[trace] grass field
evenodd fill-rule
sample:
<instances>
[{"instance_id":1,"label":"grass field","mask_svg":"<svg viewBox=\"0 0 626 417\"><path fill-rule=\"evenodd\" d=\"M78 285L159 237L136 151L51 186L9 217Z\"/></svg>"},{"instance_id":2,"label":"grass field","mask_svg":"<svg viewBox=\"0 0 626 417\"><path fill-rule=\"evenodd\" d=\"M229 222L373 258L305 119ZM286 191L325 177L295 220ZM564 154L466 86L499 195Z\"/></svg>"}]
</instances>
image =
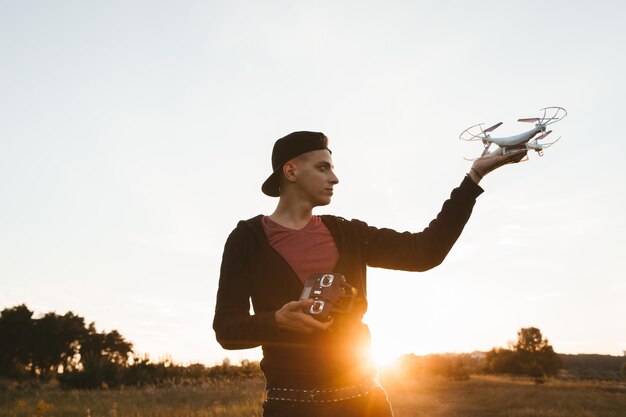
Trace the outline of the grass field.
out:
<instances>
[{"instance_id":1,"label":"grass field","mask_svg":"<svg viewBox=\"0 0 626 417\"><path fill-rule=\"evenodd\" d=\"M467 381L452 381L440 378L429 378L407 383L396 381L388 381L388 395L397 417L410 416L448 417L457 416L482 417L626 417L626 385L615 383L571 382L553 381L539 385L530 380L517 380L501 377L487 377L479 376Z\"/></svg>"},{"instance_id":2,"label":"grass field","mask_svg":"<svg viewBox=\"0 0 626 417\"><path fill-rule=\"evenodd\" d=\"M454 416L475 417L626 417L626 384L603 382L575 382L553 381L538 385L529 380L500 377L475 376L467 381L452 381L438 377L426 377L414 380L385 377L383 382L387 389L396 417L450 417ZM263 381L259 379L209 382L201 385L179 385L167 387L126 388L122 390L78 391L65 391L53 386L49 387L16 390L5 386L0 393L0 417L66 416L71 417L121 417L126 416L149 417L191 416L196 417L239 416L251 417L261 415Z\"/></svg>"}]
</instances>

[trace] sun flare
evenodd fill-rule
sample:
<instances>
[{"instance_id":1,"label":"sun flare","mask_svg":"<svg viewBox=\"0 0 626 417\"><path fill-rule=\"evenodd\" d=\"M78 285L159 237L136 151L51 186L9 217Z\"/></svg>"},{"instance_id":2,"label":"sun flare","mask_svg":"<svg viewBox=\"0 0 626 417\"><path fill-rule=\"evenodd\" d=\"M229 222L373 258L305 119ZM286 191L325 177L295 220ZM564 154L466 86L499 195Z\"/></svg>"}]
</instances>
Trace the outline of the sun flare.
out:
<instances>
[{"instance_id":1,"label":"sun flare","mask_svg":"<svg viewBox=\"0 0 626 417\"><path fill-rule=\"evenodd\" d=\"M378 342L374 341L371 347L371 355L374 362L379 368L387 368L387 369L395 367L399 358L403 353L397 344L394 345L392 341L388 342L382 341Z\"/></svg>"}]
</instances>

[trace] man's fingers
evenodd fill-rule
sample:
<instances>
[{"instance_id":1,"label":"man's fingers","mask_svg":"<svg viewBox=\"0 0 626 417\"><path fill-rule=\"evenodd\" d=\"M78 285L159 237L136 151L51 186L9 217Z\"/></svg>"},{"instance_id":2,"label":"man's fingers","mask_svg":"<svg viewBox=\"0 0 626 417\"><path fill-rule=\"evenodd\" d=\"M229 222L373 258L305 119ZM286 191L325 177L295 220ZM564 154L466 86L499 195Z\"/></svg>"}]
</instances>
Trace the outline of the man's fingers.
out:
<instances>
[{"instance_id":1,"label":"man's fingers","mask_svg":"<svg viewBox=\"0 0 626 417\"><path fill-rule=\"evenodd\" d=\"M492 159L497 159L506 160L517 157L520 155L524 155L527 153L527 149L508 150L504 152L503 148L498 148L489 154L483 157L485 160Z\"/></svg>"},{"instance_id":2,"label":"man's fingers","mask_svg":"<svg viewBox=\"0 0 626 417\"><path fill-rule=\"evenodd\" d=\"M517 150L506 154L508 162L510 163L514 163L518 162L522 159L527 155L527 150L523 149L524 150Z\"/></svg>"},{"instance_id":3,"label":"man's fingers","mask_svg":"<svg viewBox=\"0 0 626 417\"><path fill-rule=\"evenodd\" d=\"M306 300L293 301L288 303L284 306L287 310L292 311L300 311L305 309L313 304L314 300L310 299L304 299Z\"/></svg>"},{"instance_id":4,"label":"man's fingers","mask_svg":"<svg viewBox=\"0 0 626 417\"><path fill-rule=\"evenodd\" d=\"M311 299L307 299L305 300L293 301L285 304L277 314L280 314L281 327L293 331L303 333L310 333L316 330L325 330L332 325L332 320L326 322L322 322L305 313L305 312L315 301Z\"/></svg>"},{"instance_id":5,"label":"man's fingers","mask_svg":"<svg viewBox=\"0 0 626 417\"><path fill-rule=\"evenodd\" d=\"M333 321L335 320L331 318L329 321L325 322L319 322L322 326L321 330L325 330L329 328L332 325Z\"/></svg>"},{"instance_id":6,"label":"man's fingers","mask_svg":"<svg viewBox=\"0 0 626 417\"><path fill-rule=\"evenodd\" d=\"M497 167L506 164L514 162L519 162L527 154L527 150L523 149L510 151L503 153L501 147L497 150L501 152L495 153L487 156L485 162L492 162Z\"/></svg>"},{"instance_id":7,"label":"man's fingers","mask_svg":"<svg viewBox=\"0 0 626 417\"><path fill-rule=\"evenodd\" d=\"M321 322L306 314L302 312L294 312L290 314L289 321L285 328L295 332L308 334L314 331L318 330L322 331L327 329L332 323L332 320L325 322Z\"/></svg>"},{"instance_id":8,"label":"man's fingers","mask_svg":"<svg viewBox=\"0 0 626 417\"><path fill-rule=\"evenodd\" d=\"M313 330L324 330L328 328L331 324L333 320L326 322L322 322L304 313L301 313L303 317L301 317L302 323Z\"/></svg>"}]
</instances>

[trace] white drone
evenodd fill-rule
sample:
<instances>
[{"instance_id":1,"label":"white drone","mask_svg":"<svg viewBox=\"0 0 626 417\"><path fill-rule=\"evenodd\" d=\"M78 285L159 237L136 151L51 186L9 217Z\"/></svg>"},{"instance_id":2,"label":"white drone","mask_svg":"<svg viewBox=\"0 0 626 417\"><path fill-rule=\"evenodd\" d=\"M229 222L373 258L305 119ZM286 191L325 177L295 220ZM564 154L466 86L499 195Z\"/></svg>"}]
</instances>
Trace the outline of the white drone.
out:
<instances>
[{"instance_id":1,"label":"white drone","mask_svg":"<svg viewBox=\"0 0 626 417\"><path fill-rule=\"evenodd\" d=\"M567 115L567 111L563 108L559 107L547 107L539 110L543 112L541 117L518 119L519 122L535 123L535 128L513 136L497 138L491 137L490 133L500 126L502 122L496 124L486 129L482 128L483 124L473 125L462 132L459 137L461 140L470 141L476 141L480 140L484 145L484 150L480 157L486 156L490 154L489 149L492 143L500 146L504 155L508 151L523 149L530 150L535 150L541 157L543 154L543 150L549 147L558 141L560 137L553 142L540 144L538 141L543 139L553 131L546 131L546 127L561 120ZM468 159L473 160L478 158Z\"/></svg>"}]
</instances>

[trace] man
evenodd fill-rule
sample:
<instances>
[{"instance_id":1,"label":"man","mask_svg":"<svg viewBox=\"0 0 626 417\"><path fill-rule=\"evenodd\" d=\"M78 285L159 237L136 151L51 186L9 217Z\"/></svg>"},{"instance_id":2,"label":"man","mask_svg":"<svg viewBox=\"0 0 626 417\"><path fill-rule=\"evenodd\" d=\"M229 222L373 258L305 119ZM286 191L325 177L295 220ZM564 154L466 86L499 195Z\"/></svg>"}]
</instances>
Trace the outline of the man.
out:
<instances>
[{"instance_id":1,"label":"man","mask_svg":"<svg viewBox=\"0 0 626 417\"><path fill-rule=\"evenodd\" d=\"M422 232L412 233L372 227L363 222L329 215L313 216L313 207L328 205L338 182L326 136L317 132L294 132L275 142L272 154L273 172L263 184L262 191L267 195L280 198L275 211L269 216L260 215L246 221L240 221L228 238L224 250L213 326L219 343L226 349L244 349L262 346L264 356L261 365L267 386L264 416L393 416L385 393L376 380L376 370L369 357L370 332L361 319L367 308L366 291L366 266L413 271L425 271L441 263L459 236L471 214L476 198L484 191L478 185L483 176L502 165L520 160L527 152L521 151L494 155L477 159L459 187L455 188L437 216ZM304 312L313 302L299 299L308 275L326 272L341 273L358 291L351 313L335 316L331 321L323 322ZM250 299L255 313L250 315Z\"/></svg>"}]
</instances>

